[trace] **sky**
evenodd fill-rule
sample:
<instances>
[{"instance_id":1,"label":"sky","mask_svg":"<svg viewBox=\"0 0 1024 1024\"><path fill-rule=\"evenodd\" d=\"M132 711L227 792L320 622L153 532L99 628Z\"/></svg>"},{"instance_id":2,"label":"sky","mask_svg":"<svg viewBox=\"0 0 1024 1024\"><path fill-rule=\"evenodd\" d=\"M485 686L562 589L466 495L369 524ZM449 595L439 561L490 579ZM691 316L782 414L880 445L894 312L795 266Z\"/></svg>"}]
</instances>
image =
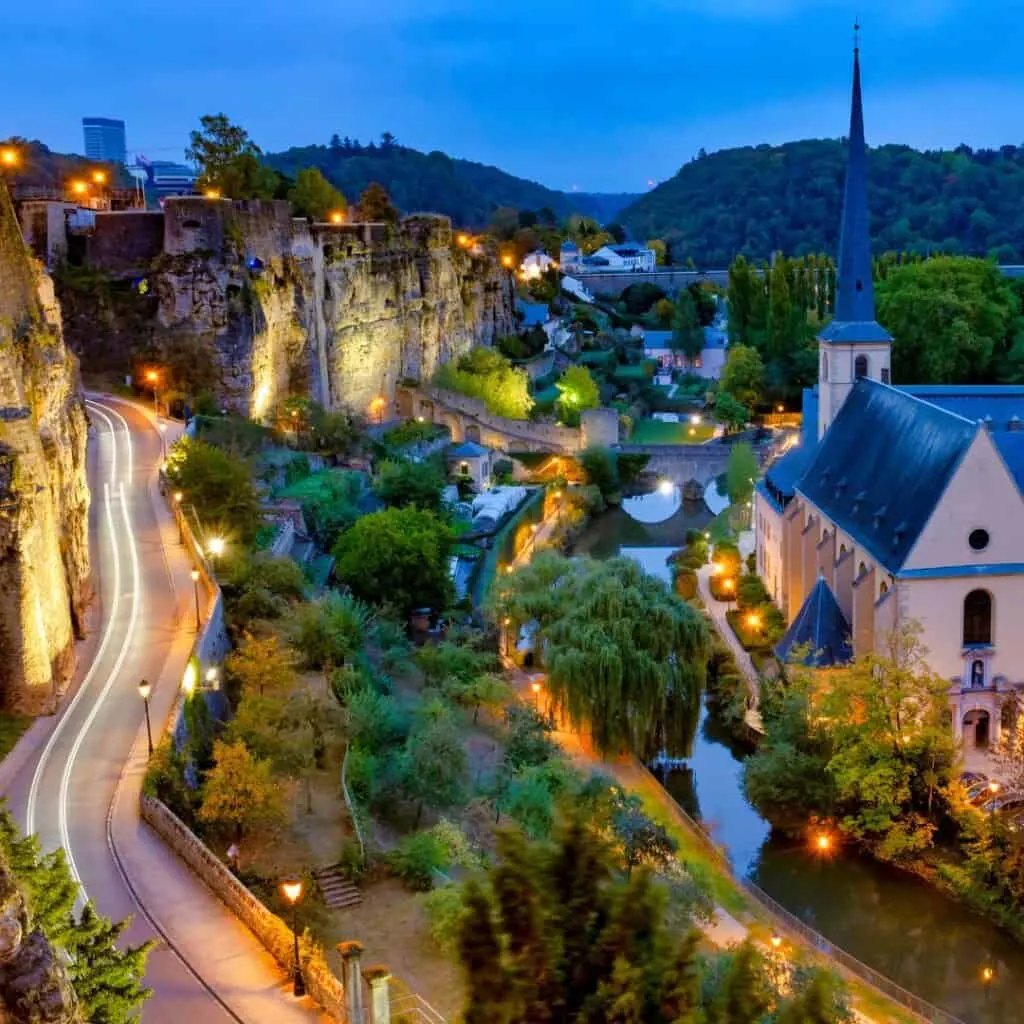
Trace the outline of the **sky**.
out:
<instances>
[{"instance_id":1,"label":"sky","mask_svg":"<svg viewBox=\"0 0 1024 1024\"><path fill-rule=\"evenodd\" d=\"M868 143L900 142L923 148L1024 144L1024 0L518 0L179 0L167 5L118 0L48 0L44 19L31 4L0 4L0 36L5 40L4 81L0 102L0 134L38 138L58 152L82 152L81 116L119 117L127 121L128 149L155 159L179 159L201 114L224 111L266 151L326 141L334 131L366 141L390 130L402 144L488 163L558 189L637 192L671 176L698 151L846 134L854 21L860 16Z\"/></svg>"}]
</instances>

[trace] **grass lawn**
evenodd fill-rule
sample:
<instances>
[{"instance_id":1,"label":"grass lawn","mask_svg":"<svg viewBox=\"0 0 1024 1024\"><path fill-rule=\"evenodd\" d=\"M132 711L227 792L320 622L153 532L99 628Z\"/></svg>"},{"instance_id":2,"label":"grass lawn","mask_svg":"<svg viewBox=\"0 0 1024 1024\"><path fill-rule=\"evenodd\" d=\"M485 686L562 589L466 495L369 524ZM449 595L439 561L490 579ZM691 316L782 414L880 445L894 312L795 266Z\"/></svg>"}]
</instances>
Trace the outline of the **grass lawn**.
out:
<instances>
[{"instance_id":1,"label":"grass lawn","mask_svg":"<svg viewBox=\"0 0 1024 1024\"><path fill-rule=\"evenodd\" d=\"M30 717L24 717L0 712L0 760L7 756L14 747L20 738L27 730L34 720Z\"/></svg>"},{"instance_id":2,"label":"grass lawn","mask_svg":"<svg viewBox=\"0 0 1024 1024\"><path fill-rule=\"evenodd\" d=\"M702 423L695 426L687 422L674 423L653 419L641 419L635 423L628 443L637 444L701 444L711 439L715 433L713 424Z\"/></svg>"},{"instance_id":3,"label":"grass lawn","mask_svg":"<svg viewBox=\"0 0 1024 1024\"><path fill-rule=\"evenodd\" d=\"M314 473L290 485L279 492L279 497L301 501L330 495L330 484L335 481L342 485L352 471L344 469L330 469L322 472Z\"/></svg>"}]
</instances>

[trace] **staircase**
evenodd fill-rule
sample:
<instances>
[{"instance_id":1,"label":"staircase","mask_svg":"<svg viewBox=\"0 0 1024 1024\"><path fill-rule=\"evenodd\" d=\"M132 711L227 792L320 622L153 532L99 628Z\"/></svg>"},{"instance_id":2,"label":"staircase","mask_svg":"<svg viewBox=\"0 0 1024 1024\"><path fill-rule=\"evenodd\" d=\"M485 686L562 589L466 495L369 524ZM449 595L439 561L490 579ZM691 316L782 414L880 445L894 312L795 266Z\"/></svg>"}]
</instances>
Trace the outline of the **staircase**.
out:
<instances>
[{"instance_id":1,"label":"staircase","mask_svg":"<svg viewBox=\"0 0 1024 1024\"><path fill-rule=\"evenodd\" d=\"M316 869L312 873L323 896L325 904L331 909L338 910L358 905L362 902L362 895L358 887L344 876L340 863Z\"/></svg>"}]
</instances>

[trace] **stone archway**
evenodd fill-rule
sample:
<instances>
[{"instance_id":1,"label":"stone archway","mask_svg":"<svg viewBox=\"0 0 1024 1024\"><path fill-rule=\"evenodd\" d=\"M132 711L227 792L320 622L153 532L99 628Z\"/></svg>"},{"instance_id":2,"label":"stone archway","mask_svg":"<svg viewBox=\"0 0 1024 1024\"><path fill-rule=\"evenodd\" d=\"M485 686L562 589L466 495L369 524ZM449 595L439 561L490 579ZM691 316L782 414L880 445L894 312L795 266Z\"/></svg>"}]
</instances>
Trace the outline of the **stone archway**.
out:
<instances>
[{"instance_id":1,"label":"stone archway","mask_svg":"<svg viewBox=\"0 0 1024 1024\"><path fill-rule=\"evenodd\" d=\"M475 424L467 424L465 430L465 440L477 443L481 443L481 431L479 425Z\"/></svg>"},{"instance_id":2,"label":"stone archway","mask_svg":"<svg viewBox=\"0 0 1024 1024\"><path fill-rule=\"evenodd\" d=\"M428 422L434 422L435 418L435 407L432 401L424 399L419 402L419 418Z\"/></svg>"},{"instance_id":3,"label":"stone archway","mask_svg":"<svg viewBox=\"0 0 1024 1024\"><path fill-rule=\"evenodd\" d=\"M460 417L454 414L446 412L441 412L441 422L448 428L452 443L461 443L463 439L462 421Z\"/></svg>"},{"instance_id":4,"label":"stone archway","mask_svg":"<svg viewBox=\"0 0 1024 1024\"><path fill-rule=\"evenodd\" d=\"M991 716L987 710L975 708L967 712L962 719L963 732L965 744L972 747L981 749L989 747L990 737Z\"/></svg>"}]
</instances>

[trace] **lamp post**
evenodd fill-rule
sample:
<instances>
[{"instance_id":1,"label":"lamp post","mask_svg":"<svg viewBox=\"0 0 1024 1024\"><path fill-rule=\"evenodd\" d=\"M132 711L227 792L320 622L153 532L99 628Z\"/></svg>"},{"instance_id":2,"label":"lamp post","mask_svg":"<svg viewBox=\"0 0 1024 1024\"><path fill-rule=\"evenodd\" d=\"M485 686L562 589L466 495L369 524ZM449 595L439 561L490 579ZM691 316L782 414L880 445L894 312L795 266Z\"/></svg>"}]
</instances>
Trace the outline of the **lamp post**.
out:
<instances>
[{"instance_id":1,"label":"lamp post","mask_svg":"<svg viewBox=\"0 0 1024 1024\"><path fill-rule=\"evenodd\" d=\"M154 750L151 730L151 726L149 708L149 700L151 692L151 685L146 679L142 679L138 685L138 691L143 701L144 705L146 727L148 748L148 755L151 759Z\"/></svg>"},{"instance_id":2,"label":"lamp post","mask_svg":"<svg viewBox=\"0 0 1024 1024\"><path fill-rule=\"evenodd\" d=\"M213 567L215 573L217 569L217 562L224 550L224 540L218 536L209 540L208 550L213 562Z\"/></svg>"},{"instance_id":3,"label":"lamp post","mask_svg":"<svg viewBox=\"0 0 1024 1024\"><path fill-rule=\"evenodd\" d=\"M194 588L196 631L198 633L201 625L199 597L199 589L198 585L200 576L200 572L198 568L193 568L190 573Z\"/></svg>"},{"instance_id":4,"label":"lamp post","mask_svg":"<svg viewBox=\"0 0 1024 1024\"><path fill-rule=\"evenodd\" d=\"M167 455L166 446L166 433L167 427L166 423L160 422L158 425L158 429L160 434L162 461L166 462Z\"/></svg>"},{"instance_id":5,"label":"lamp post","mask_svg":"<svg viewBox=\"0 0 1024 1024\"><path fill-rule=\"evenodd\" d=\"M153 391L154 411L154 415L159 415L158 400L158 395L159 373L155 370L146 371L146 380L150 385Z\"/></svg>"},{"instance_id":6,"label":"lamp post","mask_svg":"<svg viewBox=\"0 0 1024 1024\"><path fill-rule=\"evenodd\" d=\"M293 993L297 997L304 996L306 991L301 969L299 955L298 921L297 906L302 894L303 885L301 879L292 878L282 882L281 889L286 899L292 907L293 914L292 921L292 926L294 942Z\"/></svg>"},{"instance_id":7,"label":"lamp post","mask_svg":"<svg viewBox=\"0 0 1024 1024\"><path fill-rule=\"evenodd\" d=\"M534 697L535 707L539 712L539 703L541 687L539 682L534 681L531 685L531 687Z\"/></svg>"},{"instance_id":8,"label":"lamp post","mask_svg":"<svg viewBox=\"0 0 1024 1024\"><path fill-rule=\"evenodd\" d=\"M988 785L988 790L991 794L991 798L989 802L990 820L990 826L993 823L996 809L995 803L996 797L1000 789L1000 784L996 781L991 781Z\"/></svg>"},{"instance_id":9,"label":"lamp post","mask_svg":"<svg viewBox=\"0 0 1024 1024\"><path fill-rule=\"evenodd\" d=\"M985 1002L987 1007L989 1002L989 994L991 990L991 985L994 979L995 975L994 969L990 965L985 965L981 971L981 979L985 993Z\"/></svg>"},{"instance_id":10,"label":"lamp post","mask_svg":"<svg viewBox=\"0 0 1024 1024\"><path fill-rule=\"evenodd\" d=\"M184 494L180 491L175 491L173 495L175 517L177 521L179 533L179 543L184 544L184 533L183 514L181 504Z\"/></svg>"}]
</instances>

